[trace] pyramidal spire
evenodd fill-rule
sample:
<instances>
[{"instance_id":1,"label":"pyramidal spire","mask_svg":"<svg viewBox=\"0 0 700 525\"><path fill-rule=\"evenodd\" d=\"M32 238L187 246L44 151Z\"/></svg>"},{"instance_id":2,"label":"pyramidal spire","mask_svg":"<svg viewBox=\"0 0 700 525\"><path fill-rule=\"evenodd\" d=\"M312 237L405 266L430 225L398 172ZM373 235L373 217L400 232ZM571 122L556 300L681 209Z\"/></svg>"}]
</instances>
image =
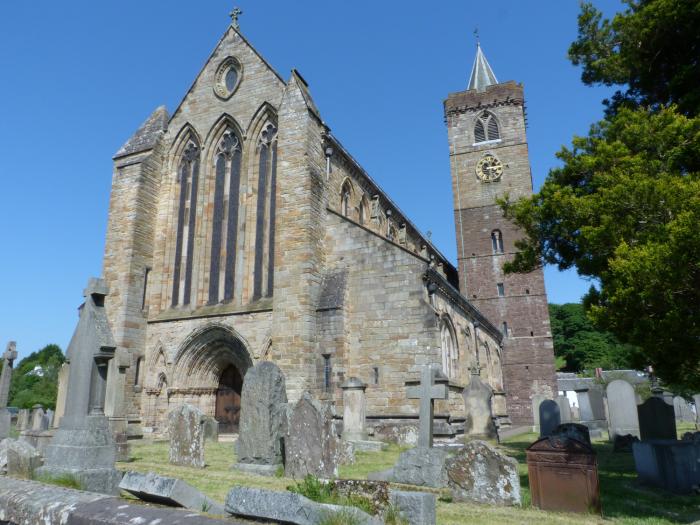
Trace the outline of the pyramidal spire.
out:
<instances>
[{"instance_id":1,"label":"pyramidal spire","mask_svg":"<svg viewBox=\"0 0 700 525\"><path fill-rule=\"evenodd\" d=\"M498 81L482 50L479 42L477 42L477 51L470 77L468 86L468 90L476 89L478 91L483 91L487 87L498 83Z\"/></svg>"}]
</instances>

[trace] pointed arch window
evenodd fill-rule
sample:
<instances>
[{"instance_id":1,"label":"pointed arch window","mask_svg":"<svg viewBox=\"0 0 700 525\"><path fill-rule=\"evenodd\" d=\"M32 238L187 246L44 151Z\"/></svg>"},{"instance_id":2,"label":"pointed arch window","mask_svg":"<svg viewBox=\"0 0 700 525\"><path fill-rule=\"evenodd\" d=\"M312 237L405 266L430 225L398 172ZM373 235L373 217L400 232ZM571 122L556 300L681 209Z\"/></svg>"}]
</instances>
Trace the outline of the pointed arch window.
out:
<instances>
[{"instance_id":1,"label":"pointed arch window","mask_svg":"<svg viewBox=\"0 0 700 525\"><path fill-rule=\"evenodd\" d=\"M340 205L341 214L345 217L349 217L350 211L350 207L351 189L350 185L347 180L343 185L341 191L341 207Z\"/></svg>"},{"instance_id":2,"label":"pointed arch window","mask_svg":"<svg viewBox=\"0 0 700 525\"><path fill-rule=\"evenodd\" d=\"M474 139L475 143L499 140L500 138L500 133L498 123L494 115L489 112L484 112L477 117L474 129Z\"/></svg>"},{"instance_id":3,"label":"pointed arch window","mask_svg":"<svg viewBox=\"0 0 700 525\"><path fill-rule=\"evenodd\" d=\"M191 138L184 150L178 168L179 197L177 223L174 267L173 274L172 306L183 305L189 305L190 301L193 264L195 226L200 159L200 146Z\"/></svg>"},{"instance_id":4,"label":"pointed arch window","mask_svg":"<svg viewBox=\"0 0 700 525\"><path fill-rule=\"evenodd\" d=\"M215 181L214 188L214 198L209 289L209 304L215 304L222 301L230 301L234 294L234 288L239 207L241 164L242 149L241 140L234 130L229 128L225 132L219 142L214 162Z\"/></svg>"},{"instance_id":5,"label":"pointed arch window","mask_svg":"<svg viewBox=\"0 0 700 525\"><path fill-rule=\"evenodd\" d=\"M368 207L366 202L366 198L363 196L359 204L359 212L358 221L360 225L365 225L366 221L366 217L367 209Z\"/></svg>"},{"instance_id":6,"label":"pointed arch window","mask_svg":"<svg viewBox=\"0 0 700 525\"><path fill-rule=\"evenodd\" d=\"M493 230L491 234L492 250L494 254L500 254L504 253L503 237L500 230Z\"/></svg>"},{"instance_id":7,"label":"pointed arch window","mask_svg":"<svg viewBox=\"0 0 700 525\"><path fill-rule=\"evenodd\" d=\"M455 332L451 322L447 317L441 319L440 327L440 331L442 355L442 367L443 371L448 378L454 377L456 375L458 367L458 347Z\"/></svg>"},{"instance_id":8,"label":"pointed arch window","mask_svg":"<svg viewBox=\"0 0 700 525\"><path fill-rule=\"evenodd\" d=\"M258 144L256 149L258 158L258 172L256 221L253 299L257 299L263 296L272 297L274 281L274 264L275 208L277 151L277 126L271 122L266 122L258 138Z\"/></svg>"}]
</instances>

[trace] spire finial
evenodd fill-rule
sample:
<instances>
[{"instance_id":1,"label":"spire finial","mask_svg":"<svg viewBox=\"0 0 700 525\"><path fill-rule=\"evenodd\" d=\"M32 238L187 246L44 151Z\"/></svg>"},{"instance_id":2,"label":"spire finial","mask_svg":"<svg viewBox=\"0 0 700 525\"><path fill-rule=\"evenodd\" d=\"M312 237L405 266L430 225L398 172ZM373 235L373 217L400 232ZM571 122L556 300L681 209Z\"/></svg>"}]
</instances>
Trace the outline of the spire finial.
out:
<instances>
[{"instance_id":1,"label":"spire finial","mask_svg":"<svg viewBox=\"0 0 700 525\"><path fill-rule=\"evenodd\" d=\"M480 42L479 31L478 26L475 26L473 33L476 40L477 47L480 47Z\"/></svg>"},{"instance_id":2,"label":"spire finial","mask_svg":"<svg viewBox=\"0 0 700 525\"><path fill-rule=\"evenodd\" d=\"M243 12L240 8L236 7L234 7L234 8L229 15L230 16L232 21L231 24L234 29L238 30L240 26L239 25L238 20L239 16L243 14Z\"/></svg>"}]
</instances>

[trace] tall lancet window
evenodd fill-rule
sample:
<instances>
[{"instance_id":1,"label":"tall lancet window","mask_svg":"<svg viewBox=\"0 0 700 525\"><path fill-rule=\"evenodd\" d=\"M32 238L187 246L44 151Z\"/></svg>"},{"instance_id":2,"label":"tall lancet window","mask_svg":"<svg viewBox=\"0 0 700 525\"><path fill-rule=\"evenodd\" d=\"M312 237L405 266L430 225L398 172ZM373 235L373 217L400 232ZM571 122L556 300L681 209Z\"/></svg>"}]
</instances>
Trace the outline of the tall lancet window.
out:
<instances>
[{"instance_id":1,"label":"tall lancet window","mask_svg":"<svg viewBox=\"0 0 700 525\"><path fill-rule=\"evenodd\" d=\"M440 325L440 331L442 354L442 370L449 379L456 373L458 365L458 348L455 333L451 321L447 318L442 318Z\"/></svg>"},{"instance_id":2,"label":"tall lancet window","mask_svg":"<svg viewBox=\"0 0 700 525\"><path fill-rule=\"evenodd\" d=\"M173 281L172 305L189 305L191 296L196 210L200 157L200 148L194 141L190 141L184 151L178 168L179 200Z\"/></svg>"},{"instance_id":3,"label":"tall lancet window","mask_svg":"<svg viewBox=\"0 0 700 525\"><path fill-rule=\"evenodd\" d=\"M263 296L272 297L274 278L274 248L275 226L275 197L277 153L277 127L269 121L263 128L258 139L257 151L258 155L258 173L256 219L255 253L253 298L257 299Z\"/></svg>"},{"instance_id":4,"label":"tall lancet window","mask_svg":"<svg viewBox=\"0 0 700 525\"><path fill-rule=\"evenodd\" d=\"M209 304L215 304L222 301L229 301L233 298L236 260L241 164L241 141L234 131L229 129L223 135L218 145L215 160L214 206L213 215L209 292Z\"/></svg>"}]
</instances>

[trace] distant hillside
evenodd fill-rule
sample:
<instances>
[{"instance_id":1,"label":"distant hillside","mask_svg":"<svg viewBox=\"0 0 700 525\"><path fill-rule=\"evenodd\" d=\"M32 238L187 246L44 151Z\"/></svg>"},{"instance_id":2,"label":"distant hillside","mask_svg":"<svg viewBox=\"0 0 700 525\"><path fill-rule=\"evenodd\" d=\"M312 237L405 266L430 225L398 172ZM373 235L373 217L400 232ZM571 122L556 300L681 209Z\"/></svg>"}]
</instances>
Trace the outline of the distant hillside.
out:
<instances>
[{"instance_id":1,"label":"distant hillside","mask_svg":"<svg viewBox=\"0 0 700 525\"><path fill-rule=\"evenodd\" d=\"M639 369L645 366L636 347L621 343L610 333L596 329L586 315L583 305L579 303L568 303L563 305L549 304L550 319L554 344L554 352L561 370L572 372L581 372L585 369L590 370L600 367L606 369Z\"/></svg>"},{"instance_id":2,"label":"distant hillside","mask_svg":"<svg viewBox=\"0 0 700 525\"><path fill-rule=\"evenodd\" d=\"M40 404L47 408L55 409L58 383L58 373L65 360L63 353L58 345L50 344L42 349L29 355L14 366L9 396L9 406L21 408L30 408L36 404Z\"/></svg>"}]
</instances>

